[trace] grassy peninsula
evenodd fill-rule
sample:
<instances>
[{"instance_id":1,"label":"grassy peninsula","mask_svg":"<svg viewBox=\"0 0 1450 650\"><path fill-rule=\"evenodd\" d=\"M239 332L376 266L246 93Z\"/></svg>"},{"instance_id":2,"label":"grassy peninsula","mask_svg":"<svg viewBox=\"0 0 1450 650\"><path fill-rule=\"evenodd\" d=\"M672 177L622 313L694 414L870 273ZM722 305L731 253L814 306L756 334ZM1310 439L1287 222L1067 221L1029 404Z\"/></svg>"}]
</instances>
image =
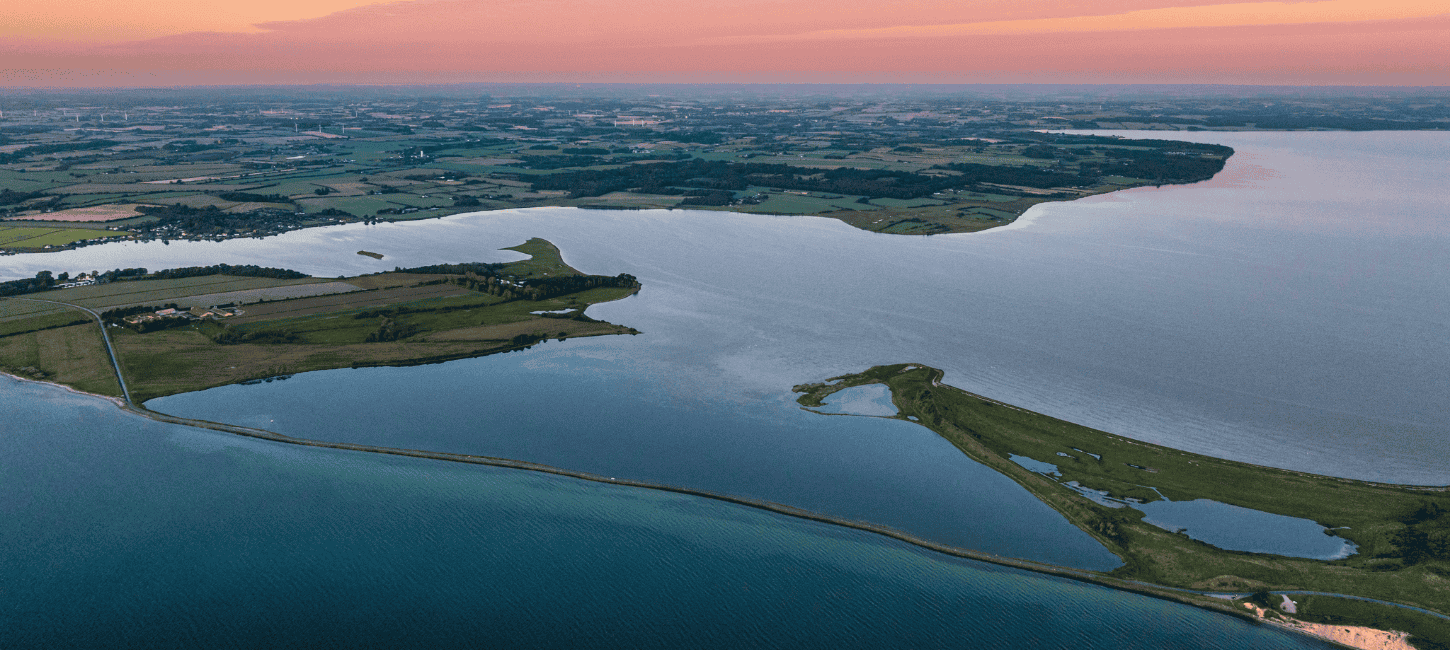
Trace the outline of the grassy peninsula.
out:
<instances>
[{"instance_id":1,"label":"grassy peninsula","mask_svg":"<svg viewBox=\"0 0 1450 650\"><path fill-rule=\"evenodd\" d=\"M512 249L531 255L530 259L508 264L446 264L339 279L313 278L285 270L228 268L236 276L209 268L147 273L142 269L112 272L113 282L26 293L0 300L0 371L50 381L101 395L118 396L122 393L95 319L103 320L132 399L138 403L156 397L307 371L347 367L412 365L479 356L524 348L549 339L635 333L634 329L595 320L584 315L587 306L633 295L641 286L632 276L588 276L567 265L551 242L536 238Z\"/></svg>"},{"instance_id":2,"label":"grassy peninsula","mask_svg":"<svg viewBox=\"0 0 1450 650\"><path fill-rule=\"evenodd\" d=\"M884 384L889 388L900 419L909 419L933 430L971 458L1013 479L1121 557L1126 564L1109 575L1118 578L1198 591L1246 592L1306 590L1372 598L1450 613L1450 495L1446 488L1381 484L1264 467L1194 454L1125 438L1022 409L942 384L943 371L915 364L897 364L796 387L801 405L818 406L835 391L866 384ZM1358 552L1346 558L1326 561L1224 550L1142 521L1144 513L1130 507L1111 508L1092 501L1070 486L1069 481L1123 499L1146 501L1207 499L1276 514L1313 520L1358 545ZM1412 643L1421 648L1450 648L1450 621L1372 603L1317 596L1302 601L1299 620L1410 631ZM1060 476L1054 478L1027 469L1010 459L1014 455L1057 466ZM1287 618L1271 608L1270 616Z\"/></svg>"}]
</instances>

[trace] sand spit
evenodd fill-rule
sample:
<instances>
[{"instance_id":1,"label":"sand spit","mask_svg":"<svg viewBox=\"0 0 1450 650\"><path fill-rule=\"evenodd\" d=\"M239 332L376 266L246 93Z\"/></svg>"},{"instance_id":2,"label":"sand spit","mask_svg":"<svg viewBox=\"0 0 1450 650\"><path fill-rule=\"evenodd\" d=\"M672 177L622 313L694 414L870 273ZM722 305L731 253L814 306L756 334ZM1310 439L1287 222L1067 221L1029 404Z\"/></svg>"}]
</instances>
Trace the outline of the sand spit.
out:
<instances>
[{"instance_id":1,"label":"sand spit","mask_svg":"<svg viewBox=\"0 0 1450 650\"><path fill-rule=\"evenodd\" d=\"M1366 650L1416 650L1408 642L1408 633L1402 632L1377 630L1372 628L1295 622L1291 627L1305 633L1359 649Z\"/></svg>"},{"instance_id":2,"label":"sand spit","mask_svg":"<svg viewBox=\"0 0 1450 650\"><path fill-rule=\"evenodd\" d=\"M1279 616L1265 618L1266 610L1249 603L1243 603L1245 608L1253 610L1256 616L1265 621L1287 629L1317 637L1346 646L1363 650L1416 650L1408 641L1409 634L1405 632L1388 631L1365 627L1310 623Z\"/></svg>"}]
</instances>

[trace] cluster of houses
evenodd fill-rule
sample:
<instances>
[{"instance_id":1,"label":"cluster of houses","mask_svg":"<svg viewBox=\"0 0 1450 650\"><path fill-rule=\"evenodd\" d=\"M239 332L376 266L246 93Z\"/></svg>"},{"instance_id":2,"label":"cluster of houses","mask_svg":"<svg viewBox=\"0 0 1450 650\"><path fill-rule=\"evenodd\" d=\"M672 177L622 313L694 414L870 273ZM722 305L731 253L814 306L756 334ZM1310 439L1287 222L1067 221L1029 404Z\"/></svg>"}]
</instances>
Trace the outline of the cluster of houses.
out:
<instances>
[{"instance_id":1,"label":"cluster of houses","mask_svg":"<svg viewBox=\"0 0 1450 650\"><path fill-rule=\"evenodd\" d=\"M57 284L56 287L61 289L93 285L97 283L95 278L85 274L77 275L73 280L66 282Z\"/></svg>"},{"instance_id":2,"label":"cluster of houses","mask_svg":"<svg viewBox=\"0 0 1450 650\"><path fill-rule=\"evenodd\" d=\"M200 307L194 307L188 310L180 310L173 308L162 309L151 313L144 313L124 318L126 323L136 325L143 323L167 319L178 318L190 320L216 319L229 318L240 314L240 310L228 307L226 308L213 306L204 308Z\"/></svg>"}]
</instances>

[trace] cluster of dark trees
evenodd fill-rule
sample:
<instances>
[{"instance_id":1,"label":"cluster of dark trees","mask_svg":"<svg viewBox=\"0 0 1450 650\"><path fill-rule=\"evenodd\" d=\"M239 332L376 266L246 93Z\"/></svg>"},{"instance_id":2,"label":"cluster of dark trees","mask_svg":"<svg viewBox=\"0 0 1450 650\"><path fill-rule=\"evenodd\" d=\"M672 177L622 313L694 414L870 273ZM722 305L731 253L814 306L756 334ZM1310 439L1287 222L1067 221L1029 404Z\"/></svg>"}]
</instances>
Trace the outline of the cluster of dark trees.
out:
<instances>
[{"instance_id":1,"label":"cluster of dark trees","mask_svg":"<svg viewBox=\"0 0 1450 650\"><path fill-rule=\"evenodd\" d=\"M1124 149L1114 149L1107 153L1112 159L1104 163L1083 162L1080 166L1080 174L1084 177L1098 177L1112 175L1166 182L1192 182L1210 179L1225 166L1225 159L1184 152L1165 152L1157 150L1148 151Z\"/></svg>"},{"instance_id":2,"label":"cluster of dark trees","mask_svg":"<svg viewBox=\"0 0 1450 650\"><path fill-rule=\"evenodd\" d=\"M1074 173L1049 170L1029 165L1022 166L990 165L975 163L951 163L934 167L960 173L955 179L958 186L969 186L981 183L987 183L1038 188L1073 187L1091 183L1093 178Z\"/></svg>"},{"instance_id":3,"label":"cluster of dark trees","mask_svg":"<svg viewBox=\"0 0 1450 650\"><path fill-rule=\"evenodd\" d=\"M725 190L690 190L685 193L685 197L678 205L717 206L726 206L734 202L735 196L733 192Z\"/></svg>"},{"instance_id":4,"label":"cluster of dark trees","mask_svg":"<svg viewBox=\"0 0 1450 650\"><path fill-rule=\"evenodd\" d=\"M6 154L0 154L0 164L7 164L19 161L29 156L106 148L120 144L119 142L111 140L91 140L89 141L35 145Z\"/></svg>"},{"instance_id":5,"label":"cluster of dark trees","mask_svg":"<svg viewBox=\"0 0 1450 650\"><path fill-rule=\"evenodd\" d=\"M355 219L354 215L340 210L330 209L310 214L298 214L294 211L268 208L259 209L240 214L224 212L214 205L198 208L176 204L168 206L139 206L137 210L157 220L134 225L129 227L141 234L153 237L168 237L175 233L185 232L187 237L228 236L244 232L268 233L297 229L326 217L334 217L345 221Z\"/></svg>"},{"instance_id":6,"label":"cluster of dark trees","mask_svg":"<svg viewBox=\"0 0 1450 650\"><path fill-rule=\"evenodd\" d=\"M1407 565L1413 565L1429 560L1450 560L1450 509L1437 502L1427 502L1400 521L1407 526L1393 535L1391 541L1395 548L1395 554Z\"/></svg>"},{"instance_id":7,"label":"cluster of dark trees","mask_svg":"<svg viewBox=\"0 0 1450 650\"><path fill-rule=\"evenodd\" d=\"M416 327L405 324L399 324L390 318L384 317L377 329L367 335L364 342L392 342L416 333Z\"/></svg>"},{"instance_id":8,"label":"cluster of dark trees","mask_svg":"<svg viewBox=\"0 0 1450 650\"><path fill-rule=\"evenodd\" d=\"M46 270L37 273L35 277L10 281L0 282L0 297L19 295L48 290L56 284L56 280L50 271Z\"/></svg>"},{"instance_id":9,"label":"cluster of dark trees","mask_svg":"<svg viewBox=\"0 0 1450 650\"><path fill-rule=\"evenodd\" d=\"M581 275L530 279L521 281L490 275L465 276L454 279L454 283L470 289L509 299L525 299L537 301L600 287L637 288L641 286L634 276L627 274L621 274L617 276Z\"/></svg>"},{"instance_id":10,"label":"cluster of dark trees","mask_svg":"<svg viewBox=\"0 0 1450 650\"><path fill-rule=\"evenodd\" d=\"M17 204L35 198L43 196L41 192L19 192L6 188L0 190L0 206L11 205Z\"/></svg>"},{"instance_id":11,"label":"cluster of dark trees","mask_svg":"<svg viewBox=\"0 0 1450 650\"><path fill-rule=\"evenodd\" d=\"M428 158L442 152L453 150L478 148L504 144L512 144L513 141L496 138L468 138L470 139L456 140L442 143L414 146L399 152L399 154L404 160Z\"/></svg>"},{"instance_id":12,"label":"cluster of dark trees","mask_svg":"<svg viewBox=\"0 0 1450 650\"><path fill-rule=\"evenodd\" d=\"M112 281L138 279L143 278L148 275L148 271L145 267L138 268L116 269L95 275L98 284L104 284Z\"/></svg>"},{"instance_id":13,"label":"cluster of dark trees","mask_svg":"<svg viewBox=\"0 0 1450 650\"><path fill-rule=\"evenodd\" d=\"M222 200L240 202L284 203L293 203L290 198L281 194L260 194L245 192L222 192L215 195Z\"/></svg>"},{"instance_id":14,"label":"cluster of dark trees","mask_svg":"<svg viewBox=\"0 0 1450 650\"><path fill-rule=\"evenodd\" d=\"M917 198L960 185L961 181L951 176L938 176L901 171L842 168L826 170L768 163L739 163L697 160L632 165L617 169L564 172L530 179L536 190L567 190L572 198L594 197L617 191L673 195L685 194L689 189L740 190L752 185L789 189L869 196L875 198Z\"/></svg>"},{"instance_id":15,"label":"cluster of dark trees","mask_svg":"<svg viewBox=\"0 0 1450 650\"><path fill-rule=\"evenodd\" d=\"M526 155L517 156L521 161L520 165L526 168L540 170L551 170L578 167L585 167L606 164L610 163L596 155L577 155L573 154L553 155Z\"/></svg>"},{"instance_id":16,"label":"cluster of dark trees","mask_svg":"<svg viewBox=\"0 0 1450 650\"><path fill-rule=\"evenodd\" d=\"M490 263L472 262L474 263L440 264L408 268L395 267L393 272L398 273L431 274L448 274L461 275L471 273L481 275L494 275L507 264L501 263Z\"/></svg>"},{"instance_id":17,"label":"cluster of dark trees","mask_svg":"<svg viewBox=\"0 0 1450 650\"><path fill-rule=\"evenodd\" d=\"M599 149L604 154L584 154L582 149L576 149L560 155L537 155L523 154L516 156L521 162L517 164L525 168L539 170L552 170L605 165L619 165L644 160L654 160L669 159L684 160L692 157L687 153L680 151L630 155L620 155L630 153L627 149L610 151ZM603 157L607 154L613 157Z\"/></svg>"},{"instance_id":18,"label":"cluster of dark trees","mask_svg":"<svg viewBox=\"0 0 1450 650\"><path fill-rule=\"evenodd\" d=\"M252 265L238 265L218 264L204 267L185 267L158 271L150 275L148 279L173 279L217 275L226 275L248 277L258 277L284 279L299 279L312 277L306 274L292 270Z\"/></svg>"},{"instance_id":19,"label":"cluster of dark trees","mask_svg":"<svg viewBox=\"0 0 1450 650\"><path fill-rule=\"evenodd\" d=\"M179 140L167 143L163 148L164 151L172 153L193 153L218 149L240 143L235 139L222 139L211 143L203 143L199 144L194 140Z\"/></svg>"},{"instance_id":20,"label":"cluster of dark trees","mask_svg":"<svg viewBox=\"0 0 1450 650\"><path fill-rule=\"evenodd\" d=\"M283 330L269 330L258 332L239 332L228 326L223 326L207 334L217 344L227 345L247 343L276 344L300 342L301 337L294 332Z\"/></svg>"},{"instance_id":21,"label":"cluster of dark trees","mask_svg":"<svg viewBox=\"0 0 1450 650\"><path fill-rule=\"evenodd\" d=\"M1058 158L1061 154L1060 150L1049 145L1041 144L1034 144L1024 148L1022 155L1029 158L1038 159L1051 159Z\"/></svg>"},{"instance_id":22,"label":"cluster of dark trees","mask_svg":"<svg viewBox=\"0 0 1450 650\"><path fill-rule=\"evenodd\" d=\"M718 144L724 141L726 137L715 131L701 130L703 131L680 131L663 134L664 138L670 140L681 143L704 144Z\"/></svg>"},{"instance_id":23,"label":"cluster of dark trees","mask_svg":"<svg viewBox=\"0 0 1450 650\"><path fill-rule=\"evenodd\" d=\"M154 274L149 274L146 268L117 269L93 275L99 285L124 280L151 279L169 279L215 275L226 275L288 279L298 279L312 277L293 270L264 267L253 265L235 265L219 264L205 267L187 267L158 271ZM55 277L51 271L45 270L37 273L34 278L0 282L0 297L17 295L48 290L69 278L67 273L63 273L60 278ZM163 307L153 308L148 307L126 315L167 308Z\"/></svg>"},{"instance_id":24,"label":"cluster of dark trees","mask_svg":"<svg viewBox=\"0 0 1450 650\"><path fill-rule=\"evenodd\" d=\"M435 172L423 174L413 174L402 177L407 180L426 182L431 182L437 180L447 180L454 181L463 180L469 178L472 174L455 170L440 169Z\"/></svg>"}]
</instances>

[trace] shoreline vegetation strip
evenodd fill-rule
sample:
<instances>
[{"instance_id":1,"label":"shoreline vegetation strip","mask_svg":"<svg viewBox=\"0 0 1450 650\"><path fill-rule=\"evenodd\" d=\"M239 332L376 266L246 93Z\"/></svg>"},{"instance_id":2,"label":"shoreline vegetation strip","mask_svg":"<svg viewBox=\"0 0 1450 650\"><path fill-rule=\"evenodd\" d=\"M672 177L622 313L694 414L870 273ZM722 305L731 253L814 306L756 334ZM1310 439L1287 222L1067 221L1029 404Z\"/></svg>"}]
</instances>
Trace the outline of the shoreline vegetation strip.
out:
<instances>
[{"instance_id":1,"label":"shoreline vegetation strip","mask_svg":"<svg viewBox=\"0 0 1450 650\"><path fill-rule=\"evenodd\" d=\"M496 457L324 441L289 436L268 430L171 415L126 402L118 398L90 393L60 384L1 373L16 380L50 385L113 403L122 411L159 422L203 429L285 444L453 462L543 473L596 483L673 493L723 502L803 520L857 530L892 539L929 552L1056 577L1191 606L1231 616L1255 624L1269 623L1283 630L1311 637L1343 647L1350 647L1277 621L1260 617L1232 606L1231 602L1213 596L1219 592L1189 590L1117 578L1107 574L994 554L931 541L887 526L819 513L778 503L692 488L612 477L525 461ZM1365 600L1399 608L1418 609L1407 605L1346 595L1313 592L1320 595ZM1450 620L1444 615L1429 611L1425 613Z\"/></svg>"},{"instance_id":2,"label":"shoreline vegetation strip","mask_svg":"<svg viewBox=\"0 0 1450 650\"><path fill-rule=\"evenodd\" d=\"M843 389L883 383L890 391L897 418L931 429L969 457L1009 477L1123 559L1124 565L1110 573L1117 578L1200 593L1287 593L1310 590L1427 611L1434 620L1425 620L1410 640L1426 648L1450 648L1450 618L1442 614L1450 603L1450 498L1444 486L1400 485L1316 475L1205 456L1110 434L1000 402L942 383L943 371L921 364L894 364L793 387L803 408L821 407L824 398ZM1200 499L1311 521L1358 545L1356 554L1327 560L1225 550L1146 522L1144 511L1130 506L1160 500L1180 502ZM1367 604L1336 623L1373 626L1376 615ZM1017 457L1054 466L1051 476L1018 464Z\"/></svg>"}]
</instances>

